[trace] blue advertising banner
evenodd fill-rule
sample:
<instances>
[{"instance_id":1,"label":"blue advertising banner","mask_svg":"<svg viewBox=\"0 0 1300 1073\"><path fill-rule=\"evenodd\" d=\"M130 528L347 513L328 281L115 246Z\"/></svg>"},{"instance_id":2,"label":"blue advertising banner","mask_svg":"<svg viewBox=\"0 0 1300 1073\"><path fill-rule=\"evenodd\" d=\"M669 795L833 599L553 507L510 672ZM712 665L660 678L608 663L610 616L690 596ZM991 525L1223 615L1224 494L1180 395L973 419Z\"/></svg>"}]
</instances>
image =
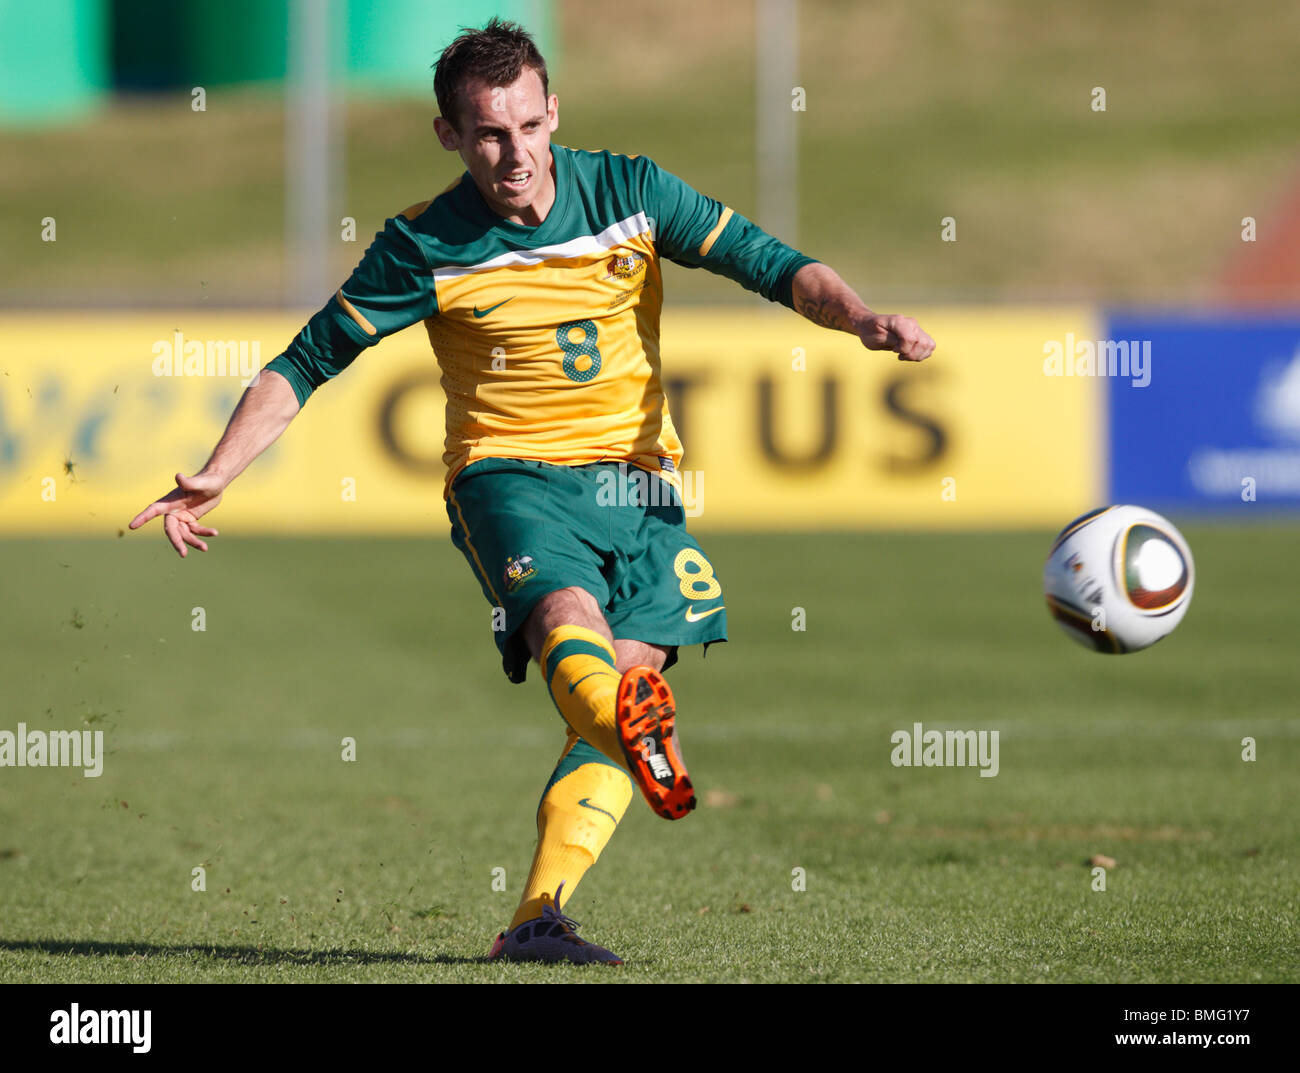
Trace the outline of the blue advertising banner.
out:
<instances>
[{"instance_id":1,"label":"blue advertising banner","mask_svg":"<svg viewBox=\"0 0 1300 1073\"><path fill-rule=\"evenodd\" d=\"M1240 314L1205 317L1112 313L1105 320L1106 339L1150 354L1144 384L1130 377L1108 376L1110 502L1143 504L1154 509L1238 511L1259 507L1290 510L1300 508L1300 318Z\"/></svg>"}]
</instances>

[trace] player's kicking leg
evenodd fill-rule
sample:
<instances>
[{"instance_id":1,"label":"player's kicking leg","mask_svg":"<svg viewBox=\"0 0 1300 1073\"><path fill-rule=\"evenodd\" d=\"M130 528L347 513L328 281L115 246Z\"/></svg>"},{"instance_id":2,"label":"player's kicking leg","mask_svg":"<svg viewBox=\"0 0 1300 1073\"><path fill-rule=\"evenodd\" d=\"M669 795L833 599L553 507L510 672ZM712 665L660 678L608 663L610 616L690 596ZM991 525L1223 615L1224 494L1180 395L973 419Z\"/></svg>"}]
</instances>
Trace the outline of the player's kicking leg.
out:
<instances>
[{"instance_id":1,"label":"player's kicking leg","mask_svg":"<svg viewBox=\"0 0 1300 1073\"><path fill-rule=\"evenodd\" d=\"M673 818L669 801L680 800L678 815L684 815L695 803L674 736L672 695L659 672L668 656L665 648L634 641L612 641L593 599L579 589L550 594L531 615L524 632L538 658L554 701L571 728L566 748L544 792L537 814L538 843L524 893L510 928L498 937L489 957L522 960L622 963L612 952L578 938L575 923L561 913L561 897L572 892L608 842L631 799L633 780L660 813ZM575 732L582 725L587 736L603 741L604 753ZM556 625L555 620L585 620L586 626ZM674 799L673 792L690 795Z\"/></svg>"},{"instance_id":2,"label":"player's kicking leg","mask_svg":"<svg viewBox=\"0 0 1300 1073\"><path fill-rule=\"evenodd\" d=\"M569 743L543 795L537 816L539 840L526 890L509 933L493 949L494 956L544 955L533 939L544 934L560 944L545 960L615 959L608 952L558 937L574 930L560 906L612 836L637 787L659 814L678 819L693 808L694 796L675 739L675 704L661 673L674 661L679 646L707 645L726 639L725 610L712 566L685 530L683 508L661 495L641 496L644 474L619 463L573 467L521 460L487 458L474 462L459 475L449 491L448 510L453 542L465 555L493 609L493 632L508 678L523 683L530 660L537 660L551 697L571 730ZM528 942L509 946L505 939L526 923ZM626 493L608 496L610 481L627 483ZM651 638L653 646L621 638Z\"/></svg>"},{"instance_id":3,"label":"player's kicking leg","mask_svg":"<svg viewBox=\"0 0 1300 1073\"><path fill-rule=\"evenodd\" d=\"M550 695L568 726L612 761L626 769L654 812L668 819L680 819L695 807L695 796L675 736L675 705L669 685L660 673L668 654L665 648L636 641L614 641L594 598L582 589L572 588L549 594L532 610L523 633L543 672Z\"/></svg>"},{"instance_id":4,"label":"player's kicking leg","mask_svg":"<svg viewBox=\"0 0 1300 1073\"><path fill-rule=\"evenodd\" d=\"M616 702L616 724L625 761L634 781L653 810L665 819L679 819L695 808L697 803L692 784L681 755L675 728L676 707L670 687L658 668L641 662L624 672L620 680Z\"/></svg>"}]
</instances>

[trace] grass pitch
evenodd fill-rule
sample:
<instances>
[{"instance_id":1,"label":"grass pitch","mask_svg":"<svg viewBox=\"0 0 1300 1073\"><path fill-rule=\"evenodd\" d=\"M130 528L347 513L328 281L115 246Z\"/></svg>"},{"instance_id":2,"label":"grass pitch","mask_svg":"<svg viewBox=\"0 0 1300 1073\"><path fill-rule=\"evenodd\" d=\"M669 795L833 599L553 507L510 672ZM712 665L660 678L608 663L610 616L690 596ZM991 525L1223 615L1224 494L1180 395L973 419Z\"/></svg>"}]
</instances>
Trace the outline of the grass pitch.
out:
<instances>
[{"instance_id":1,"label":"grass pitch","mask_svg":"<svg viewBox=\"0 0 1300 1073\"><path fill-rule=\"evenodd\" d=\"M72 769L0 768L0 981L1275 981L1300 979L1297 669L1294 528L1186 527L1199 567L1194 605L1176 635L1147 652L1116 659L1089 654L1063 637L1043 609L1038 576L1049 534L701 536L726 591L732 643L686 657L673 673L682 742L703 806L684 822L665 824L636 799L614 841L567 906L587 935L628 959L623 970L484 963L490 939L509 919L529 862L537 797L563 741L562 725L538 681L511 688L495 662L487 609L465 565L443 535L424 540L219 540L210 554L179 562L155 530L113 541L0 542L6 601L0 628L1 730L104 728L108 754L99 779ZM919 721L929 728L1000 730L1000 771L893 768L889 735ZM1113 857L1104 892L1094 892L1089 857ZM356 738L356 762L341 760L343 738ZM1257 760L1242 761L1242 738L1256 739ZM807 630L791 630L793 608L805 608ZM194 868L206 870L206 892L191 890ZM493 891L495 868L505 869L509 892Z\"/></svg>"}]
</instances>

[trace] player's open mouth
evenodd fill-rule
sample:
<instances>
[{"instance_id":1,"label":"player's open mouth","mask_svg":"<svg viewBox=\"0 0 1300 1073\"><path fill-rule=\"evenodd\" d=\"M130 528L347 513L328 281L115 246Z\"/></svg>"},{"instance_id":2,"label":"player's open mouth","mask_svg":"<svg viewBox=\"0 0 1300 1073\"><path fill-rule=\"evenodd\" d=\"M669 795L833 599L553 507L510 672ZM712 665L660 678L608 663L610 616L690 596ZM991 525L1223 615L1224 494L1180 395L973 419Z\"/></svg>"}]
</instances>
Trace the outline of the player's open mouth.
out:
<instances>
[{"instance_id":1,"label":"player's open mouth","mask_svg":"<svg viewBox=\"0 0 1300 1073\"><path fill-rule=\"evenodd\" d=\"M531 180L532 176L531 171L520 171L511 173L502 179L502 185L507 189L515 192L519 192L525 189Z\"/></svg>"}]
</instances>

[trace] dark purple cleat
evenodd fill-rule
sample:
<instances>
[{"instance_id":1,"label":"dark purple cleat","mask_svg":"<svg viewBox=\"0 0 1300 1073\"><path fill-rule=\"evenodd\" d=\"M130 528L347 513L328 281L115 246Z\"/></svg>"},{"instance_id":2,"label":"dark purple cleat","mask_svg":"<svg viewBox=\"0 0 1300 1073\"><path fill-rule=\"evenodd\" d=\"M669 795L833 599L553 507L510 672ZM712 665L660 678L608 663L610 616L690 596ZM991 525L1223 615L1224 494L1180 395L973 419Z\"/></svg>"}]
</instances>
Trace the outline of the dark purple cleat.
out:
<instances>
[{"instance_id":1,"label":"dark purple cleat","mask_svg":"<svg viewBox=\"0 0 1300 1073\"><path fill-rule=\"evenodd\" d=\"M520 924L509 932L503 932L498 935L489 954L488 958L513 961L567 962L576 964L599 963L621 965L624 961L609 950L581 939L576 933L578 923L564 915L557 908L563 883L555 894L555 904L543 906L541 917Z\"/></svg>"}]
</instances>

